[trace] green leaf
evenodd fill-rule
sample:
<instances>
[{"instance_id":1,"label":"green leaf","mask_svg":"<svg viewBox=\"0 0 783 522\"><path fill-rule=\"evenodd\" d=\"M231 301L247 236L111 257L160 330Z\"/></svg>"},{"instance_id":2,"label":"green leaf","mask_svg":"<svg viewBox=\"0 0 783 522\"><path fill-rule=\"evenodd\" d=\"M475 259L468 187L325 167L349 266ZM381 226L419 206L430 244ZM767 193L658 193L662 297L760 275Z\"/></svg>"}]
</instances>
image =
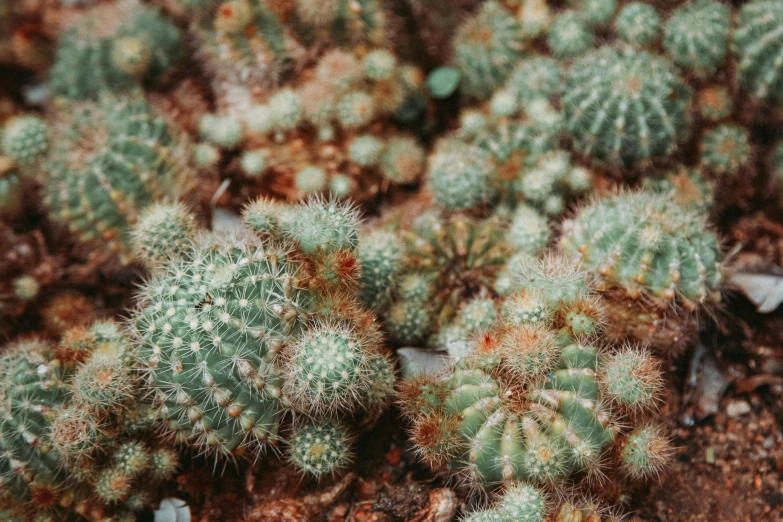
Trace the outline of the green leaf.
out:
<instances>
[{"instance_id":1,"label":"green leaf","mask_svg":"<svg viewBox=\"0 0 783 522\"><path fill-rule=\"evenodd\" d=\"M449 97L456 91L461 79L461 72L456 68L448 66L444 66L435 69L429 75L426 81L427 87L432 97L436 99L444 99Z\"/></svg>"}]
</instances>

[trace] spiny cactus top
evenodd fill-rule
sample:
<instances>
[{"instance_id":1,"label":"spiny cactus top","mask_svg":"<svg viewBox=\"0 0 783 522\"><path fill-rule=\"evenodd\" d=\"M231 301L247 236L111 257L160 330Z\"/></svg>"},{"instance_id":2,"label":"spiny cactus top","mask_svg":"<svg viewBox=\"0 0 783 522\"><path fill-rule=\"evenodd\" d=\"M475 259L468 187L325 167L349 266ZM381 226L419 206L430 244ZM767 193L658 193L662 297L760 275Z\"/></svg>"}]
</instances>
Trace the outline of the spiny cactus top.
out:
<instances>
[{"instance_id":1,"label":"spiny cactus top","mask_svg":"<svg viewBox=\"0 0 783 522\"><path fill-rule=\"evenodd\" d=\"M706 76L714 73L722 65L728 49L728 38L731 10L729 6L714 0L693 0L674 11L664 27L663 45L675 64L700 76Z\"/></svg>"},{"instance_id":2,"label":"spiny cactus top","mask_svg":"<svg viewBox=\"0 0 783 522\"><path fill-rule=\"evenodd\" d=\"M502 306L508 309L503 320L494 328L474 341L471 354L459 361L454 369L444 375L411 377L404 384L400 394L403 411L413 421L412 436L420 456L434 466L457 474L467 482L486 487L504 483L529 482L539 484L565 479L579 472L596 473L601 469L603 452L619 441L626 421L637 423L656 403L661 386L661 375L650 353L630 348L607 352L598 349L592 344L599 330L600 304L585 285L584 276L564 260L548 259L539 264L529 266L520 280L517 292ZM621 459L618 469L635 476L636 468ZM541 311L537 314L520 314L523 308L530 310L536 307Z\"/></svg>"},{"instance_id":3,"label":"spiny cactus top","mask_svg":"<svg viewBox=\"0 0 783 522\"><path fill-rule=\"evenodd\" d=\"M280 441L286 410L322 417L377 411L385 404L393 382L391 364L379 348L380 334L373 317L358 304L354 294L356 233L353 209L333 201L311 200L307 205L285 206L269 201L257 202L245 209L244 224L266 239L262 242L245 230L226 235L204 233L163 266L162 272L145 286L134 321L140 353L149 380L163 406L161 411L168 433L207 452L239 455ZM294 463L300 462L306 471L316 472L313 462L305 462L295 436L292 446ZM336 468L344 459L332 462Z\"/></svg>"},{"instance_id":4,"label":"spiny cactus top","mask_svg":"<svg viewBox=\"0 0 783 522\"><path fill-rule=\"evenodd\" d=\"M679 206L665 195L639 192L620 193L606 200L597 200L581 209L575 218L564 223L560 246L564 252L581 260L585 267L601 279L606 288L620 287L633 299L648 296L663 303L676 301L693 308L719 299L719 287L722 280L721 255L717 237L707 228L705 216Z\"/></svg>"},{"instance_id":5,"label":"spiny cactus top","mask_svg":"<svg viewBox=\"0 0 783 522\"><path fill-rule=\"evenodd\" d=\"M179 30L156 9L142 6L136 0L123 0L112 6L99 6L78 25L67 31L60 40L56 59L50 71L49 85L56 94L76 99L97 97L102 90L124 91L142 82L154 80L171 70L180 57L184 48Z\"/></svg>"},{"instance_id":6,"label":"spiny cactus top","mask_svg":"<svg viewBox=\"0 0 783 522\"><path fill-rule=\"evenodd\" d=\"M2 152L10 157L22 166L31 165L45 154L49 145L49 130L47 124L37 116L18 116L8 121L2 130Z\"/></svg>"},{"instance_id":7,"label":"spiny cactus top","mask_svg":"<svg viewBox=\"0 0 783 522\"><path fill-rule=\"evenodd\" d=\"M601 48L576 61L567 74L562 100L567 130L573 138L575 148L595 159L614 165L632 166L645 161L671 154L687 139L690 127L690 108L692 93L667 61L647 52L627 49L619 51L611 48Z\"/></svg>"},{"instance_id":8,"label":"spiny cactus top","mask_svg":"<svg viewBox=\"0 0 783 522\"><path fill-rule=\"evenodd\" d=\"M132 349L115 322L96 322L88 328L78 328L67 332L57 346L34 340L12 345L0 359L0 375L3 384L0 423L0 479L5 493L14 497L28 511L53 514L76 513L93 517L130 515L131 511L145 507L147 497L146 484L169 478L177 466L177 455L152 438L153 409L141 397Z\"/></svg>"},{"instance_id":9,"label":"spiny cactus top","mask_svg":"<svg viewBox=\"0 0 783 522\"><path fill-rule=\"evenodd\" d=\"M732 48L737 60L736 72L741 89L757 99L779 105L783 104L783 32L780 28L783 24L783 4L775 0L753 0L740 8L733 36Z\"/></svg>"},{"instance_id":10,"label":"spiny cactus top","mask_svg":"<svg viewBox=\"0 0 783 522\"><path fill-rule=\"evenodd\" d=\"M484 99L488 98L494 90L504 82L516 63L522 56L525 44L521 30L513 14L506 10L501 3L493 0L483 4L478 13L464 22L456 34L454 40L454 63L462 71L462 93L469 97Z\"/></svg>"},{"instance_id":11,"label":"spiny cactus top","mask_svg":"<svg viewBox=\"0 0 783 522\"><path fill-rule=\"evenodd\" d=\"M96 102L77 107L62 116L47 172L45 200L54 219L63 222L82 240L100 247L105 254L118 254L120 260L126 262L133 258L130 237L130 226L136 222L141 211L156 200L174 197L186 189L185 169L180 149L165 122L156 116L143 99L135 97L121 98L110 96Z\"/></svg>"},{"instance_id":12,"label":"spiny cactus top","mask_svg":"<svg viewBox=\"0 0 783 522\"><path fill-rule=\"evenodd\" d=\"M221 105L240 110L252 102L253 91L278 85L307 55L305 47L326 43L341 47L352 48L381 45L386 42L386 14L379 0L320 2L312 0L283 3L256 2L248 0L228 0L213 2L189 13L196 19L192 29L209 70L214 78L213 83Z\"/></svg>"}]
</instances>

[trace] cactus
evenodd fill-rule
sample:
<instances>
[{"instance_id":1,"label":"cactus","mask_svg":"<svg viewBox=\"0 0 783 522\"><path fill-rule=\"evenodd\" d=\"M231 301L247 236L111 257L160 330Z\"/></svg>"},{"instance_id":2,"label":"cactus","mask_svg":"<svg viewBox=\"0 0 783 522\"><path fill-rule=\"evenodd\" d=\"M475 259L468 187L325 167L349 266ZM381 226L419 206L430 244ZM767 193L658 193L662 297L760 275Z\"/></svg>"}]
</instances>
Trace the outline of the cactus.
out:
<instances>
[{"instance_id":1,"label":"cactus","mask_svg":"<svg viewBox=\"0 0 783 522\"><path fill-rule=\"evenodd\" d=\"M462 72L461 92L471 98L487 99L497 87L503 83L511 72L517 61L522 57L525 45L520 28L513 15L498 2L493 0L483 4L479 12L464 22L454 37L454 63Z\"/></svg>"},{"instance_id":2,"label":"cactus","mask_svg":"<svg viewBox=\"0 0 783 522\"><path fill-rule=\"evenodd\" d=\"M62 128L58 134L59 142L52 152L52 161L47 165L48 177L45 200L53 218L64 223L83 241L97 245L104 256L117 254L120 261L128 263L133 258L129 228L138 220L140 212L157 200L174 197L186 189L184 162L180 157L181 150L164 122L153 114L150 108L141 98L117 99L109 96L97 104L89 104L63 117ZM95 140L86 154L75 154L83 145L81 140Z\"/></svg>"},{"instance_id":3,"label":"cactus","mask_svg":"<svg viewBox=\"0 0 783 522\"><path fill-rule=\"evenodd\" d=\"M728 38L731 10L729 6L714 0L691 0L690 2L675 10L664 26L663 46L675 64L697 76L704 77L715 73L723 63L728 50Z\"/></svg>"},{"instance_id":4,"label":"cactus","mask_svg":"<svg viewBox=\"0 0 783 522\"><path fill-rule=\"evenodd\" d=\"M115 8L96 8L95 12L79 25L67 31L60 40L55 61L50 71L49 85L56 94L76 99L95 98L104 90L125 91L142 82L154 81L171 70L178 60L183 49L180 31L160 14L157 9L142 6L131 0L118 3Z\"/></svg>"},{"instance_id":5,"label":"cactus","mask_svg":"<svg viewBox=\"0 0 783 522\"><path fill-rule=\"evenodd\" d=\"M178 465L176 453L152 441L152 407L142 400L132 349L116 323L99 321L87 328L77 328L66 333L59 345L52 346L43 341L33 340L11 346L0 360L0 374L5 385L0 430L3 434L0 462L1 480L6 493L41 515L58 513L87 514L97 520L104 516L121 516L128 510L145 508L146 485L170 478Z\"/></svg>"},{"instance_id":6,"label":"cactus","mask_svg":"<svg viewBox=\"0 0 783 522\"><path fill-rule=\"evenodd\" d=\"M2 152L21 166L32 165L46 153L49 143L49 130L47 124L37 116L18 116L8 121L5 125L2 132Z\"/></svg>"},{"instance_id":7,"label":"cactus","mask_svg":"<svg viewBox=\"0 0 783 522\"><path fill-rule=\"evenodd\" d=\"M182 203L173 204L154 204L143 211L133 229L133 244L137 250L137 257L146 265L151 268L157 267L177 256L182 250L186 244L194 239L196 228L194 224L195 218Z\"/></svg>"},{"instance_id":8,"label":"cactus","mask_svg":"<svg viewBox=\"0 0 783 522\"><path fill-rule=\"evenodd\" d=\"M290 460L299 470L319 478L325 475L333 474L348 465L352 459L351 450L351 439L346 431L345 427L333 421L327 421L317 424L306 422L296 427L291 437L290 446Z\"/></svg>"},{"instance_id":9,"label":"cactus","mask_svg":"<svg viewBox=\"0 0 783 522\"><path fill-rule=\"evenodd\" d=\"M686 313L673 311L672 305L677 304L693 312L720 300L720 287L723 277L718 239L707 227L705 216L693 210L679 206L665 194L631 192L618 194L609 199L596 201L582 208L574 218L564 223L560 246L564 253L580 260L586 269L598 278L600 287L612 298L606 300L611 319L607 335L617 338L631 336L662 350L677 352L696 333L693 318Z\"/></svg>"},{"instance_id":10,"label":"cactus","mask_svg":"<svg viewBox=\"0 0 783 522\"><path fill-rule=\"evenodd\" d=\"M562 102L568 131L573 138L575 149L597 160L614 165L633 166L655 158L669 156L687 139L690 127L689 114L692 94L668 62L645 51L626 50L621 52L610 48L601 48L577 60L568 72Z\"/></svg>"},{"instance_id":11,"label":"cactus","mask_svg":"<svg viewBox=\"0 0 783 522\"><path fill-rule=\"evenodd\" d=\"M531 100L537 98L548 98L553 95L559 93L562 72L560 64L551 58L539 57L523 58L514 69L505 85L505 89L509 90L515 93L517 100L521 103L526 100Z\"/></svg>"},{"instance_id":12,"label":"cactus","mask_svg":"<svg viewBox=\"0 0 783 522\"><path fill-rule=\"evenodd\" d=\"M730 177L735 177L749 166L752 156L752 150L748 129L734 125L720 125L706 131L702 137L699 146L701 156L700 161L702 167L709 171L721 176Z\"/></svg>"},{"instance_id":13,"label":"cactus","mask_svg":"<svg viewBox=\"0 0 783 522\"><path fill-rule=\"evenodd\" d=\"M576 10L580 15L584 17L586 21L592 25L602 25L608 23L615 13L617 6L616 0L568 0L567 4Z\"/></svg>"},{"instance_id":14,"label":"cactus","mask_svg":"<svg viewBox=\"0 0 783 522\"><path fill-rule=\"evenodd\" d=\"M615 20L614 25L618 38L631 45L639 47L653 44L660 37L661 31L661 17L653 6L639 2L631 2L622 8Z\"/></svg>"},{"instance_id":15,"label":"cactus","mask_svg":"<svg viewBox=\"0 0 783 522\"><path fill-rule=\"evenodd\" d=\"M703 173L698 169L693 169L682 166L678 166L658 176L649 176L644 179L642 185L645 191L656 192L663 194L678 205L708 216L713 207L714 198L713 189L709 183L705 181Z\"/></svg>"},{"instance_id":16,"label":"cactus","mask_svg":"<svg viewBox=\"0 0 783 522\"><path fill-rule=\"evenodd\" d=\"M492 173L489 154L480 148L455 141L445 141L440 143L429 160L428 177L436 204L446 209L459 210L472 208L482 203L487 202L491 195L490 177Z\"/></svg>"},{"instance_id":17,"label":"cactus","mask_svg":"<svg viewBox=\"0 0 783 522\"><path fill-rule=\"evenodd\" d=\"M379 346L381 337L372 315L358 304L355 281L358 277L356 210L335 200L314 199L293 207L266 200L255 201L244 209L242 223L265 240L260 242L246 231L221 236L204 232L184 248L144 287L134 321L139 350L149 384L157 392L166 433L205 452L236 456L259 451L282 440L287 412L312 415L316 418L379 411L386 403L391 390L392 368ZM308 455L295 429L292 458L303 470L317 476L333 469L337 462L329 463L326 455Z\"/></svg>"},{"instance_id":18,"label":"cactus","mask_svg":"<svg viewBox=\"0 0 783 522\"><path fill-rule=\"evenodd\" d=\"M753 0L740 8L736 23L736 28L733 33L732 50L737 62L736 73L741 89L757 100L778 105L783 104L783 35L779 29L783 20L783 5L773 0Z\"/></svg>"},{"instance_id":19,"label":"cactus","mask_svg":"<svg viewBox=\"0 0 783 522\"><path fill-rule=\"evenodd\" d=\"M567 11L558 15L550 28L549 35L547 41L549 47L553 55L558 58L564 59L573 58L585 54L593 45L594 39L594 35L590 28L580 13L572 11Z\"/></svg>"},{"instance_id":20,"label":"cactus","mask_svg":"<svg viewBox=\"0 0 783 522\"><path fill-rule=\"evenodd\" d=\"M617 352L603 352L591 344L599 330L594 319L600 312L600 304L585 282L586 276L562 259L551 258L529 267L519 282L519 295L531 293L539 296L550 320L538 325L503 322L473 342L472 354L459 361L454 369L444 375L414 377L405 381L399 395L403 412L413 421L412 438L420 456L435 467L449 470L469 483L484 487L500 484L542 484L565 479L577 473L601 473L602 455L616 444L624 430L620 421L626 411L641 417L652 410L659 399L662 379L656 362L649 353L628 348Z\"/></svg>"},{"instance_id":21,"label":"cactus","mask_svg":"<svg viewBox=\"0 0 783 522\"><path fill-rule=\"evenodd\" d=\"M402 246L394 233L377 230L360 236L358 247L358 259L361 266L360 295L363 302L374 311L379 311L387 305L391 298L391 293L402 264Z\"/></svg>"}]
</instances>

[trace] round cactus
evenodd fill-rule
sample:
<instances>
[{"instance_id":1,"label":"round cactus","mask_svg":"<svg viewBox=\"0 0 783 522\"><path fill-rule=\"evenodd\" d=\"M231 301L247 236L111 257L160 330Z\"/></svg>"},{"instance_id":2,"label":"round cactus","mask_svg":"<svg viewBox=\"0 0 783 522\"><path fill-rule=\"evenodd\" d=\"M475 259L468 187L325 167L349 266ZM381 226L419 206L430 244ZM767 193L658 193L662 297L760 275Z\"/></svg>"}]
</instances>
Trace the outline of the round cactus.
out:
<instances>
[{"instance_id":1,"label":"round cactus","mask_svg":"<svg viewBox=\"0 0 783 522\"><path fill-rule=\"evenodd\" d=\"M42 120L35 116L18 116L8 121L2 131L2 152L23 167L34 163L46 153L49 143L49 132L48 125Z\"/></svg>"},{"instance_id":2,"label":"round cactus","mask_svg":"<svg viewBox=\"0 0 783 522\"><path fill-rule=\"evenodd\" d=\"M599 287L606 291L607 315L610 319L604 335L616 340L631 338L644 342L660 351L675 353L682 349L696 333L697 326L694 315L700 308L720 300L720 287L723 277L718 239L706 226L706 217L691 208L679 206L666 193L621 193L609 199L595 202L583 208L574 219L564 223L560 246L565 253L581 260L585 268L598 278ZM674 303L680 304L693 313L674 312Z\"/></svg>"},{"instance_id":3,"label":"round cactus","mask_svg":"<svg viewBox=\"0 0 783 522\"><path fill-rule=\"evenodd\" d=\"M435 201L438 205L446 209L455 210L469 209L487 201L491 195L492 188L490 182L492 173L489 154L480 148L454 140L442 142L431 157L428 172L428 176Z\"/></svg>"},{"instance_id":4,"label":"round cactus","mask_svg":"<svg viewBox=\"0 0 783 522\"><path fill-rule=\"evenodd\" d=\"M483 4L479 12L463 24L458 30L454 38L454 63L462 72L461 90L466 96L483 99L488 98L496 88L504 82L523 53L524 47L520 28L513 15L507 11L499 2L493 0Z\"/></svg>"},{"instance_id":5,"label":"round cactus","mask_svg":"<svg viewBox=\"0 0 783 522\"><path fill-rule=\"evenodd\" d=\"M724 176L735 176L749 166L752 156L752 150L748 129L733 125L721 125L707 130L702 137L699 145L701 156L700 163L706 169L716 174Z\"/></svg>"},{"instance_id":6,"label":"round cactus","mask_svg":"<svg viewBox=\"0 0 783 522\"><path fill-rule=\"evenodd\" d=\"M227 149L233 148L241 141L243 134L242 126L239 121L229 116L219 116L210 114L203 117L199 123L199 132L204 139L219 147Z\"/></svg>"},{"instance_id":7,"label":"round cactus","mask_svg":"<svg viewBox=\"0 0 783 522\"><path fill-rule=\"evenodd\" d=\"M668 439L659 427L652 425L636 429L626 435L620 446L620 457L622 470L632 478L641 478L659 475L666 466L671 456L672 450Z\"/></svg>"},{"instance_id":8,"label":"round cactus","mask_svg":"<svg viewBox=\"0 0 783 522\"><path fill-rule=\"evenodd\" d=\"M535 57L522 59L514 69L504 87L515 93L518 101L522 102L538 98L546 98L559 93L562 76L562 69L559 63L554 59L542 57Z\"/></svg>"},{"instance_id":9,"label":"round cactus","mask_svg":"<svg viewBox=\"0 0 783 522\"><path fill-rule=\"evenodd\" d=\"M581 14L573 11L566 11L556 17L550 29L547 41L549 48L554 56L560 58L573 58L584 54L593 46L594 38L594 34L586 22Z\"/></svg>"},{"instance_id":10,"label":"round cactus","mask_svg":"<svg viewBox=\"0 0 783 522\"><path fill-rule=\"evenodd\" d=\"M265 237L277 237L280 233L280 222L283 215L287 209L287 206L270 199L260 198L247 204L242 212L242 222L245 227L255 233Z\"/></svg>"},{"instance_id":11,"label":"round cactus","mask_svg":"<svg viewBox=\"0 0 783 522\"><path fill-rule=\"evenodd\" d=\"M760 101L768 101L777 105L783 104L783 35L779 29L783 21L783 5L774 0L753 0L740 8L733 34L732 49L737 61L736 72L741 89Z\"/></svg>"},{"instance_id":12,"label":"round cactus","mask_svg":"<svg viewBox=\"0 0 783 522\"><path fill-rule=\"evenodd\" d=\"M266 159L263 153L259 151L245 151L240 158L240 166L244 174L250 177L257 177L261 175L265 169L266 165Z\"/></svg>"},{"instance_id":13,"label":"round cactus","mask_svg":"<svg viewBox=\"0 0 783 522\"><path fill-rule=\"evenodd\" d=\"M471 513L463 522L544 522L547 509L546 496L540 489L524 484L516 484L506 489L497 507Z\"/></svg>"},{"instance_id":14,"label":"round cactus","mask_svg":"<svg viewBox=\"0 0 783 522\"><path fill-rule=\"evenodd\" d=\"M361 91L349 93L339 100L336 108L338 120L342 127L349 129L357 129L370 123L375 116L375 107L373 98L368 94Z\"/></svg>"},{"instance_id":15,"label":"round cactus","mask_svg":"<svg viewBox=\"0 0 783 522\"><path fill-rule=\"evenodd\" d=\"M120 261L127 262L132 259L131 228L143 210L157 200L175 196L186 188L185 171L179 149L166 124L152 113L150 108L141 98L117 99L111 97L67 117L64 123L75 126L62 136L52 154L52 161L47 167L49 178L47 183L45 200L54 219L64 222L81 240L99 245L105 254L118 254ZM74 150L83 147L81 140L90 140L96 133L99 137L87 154L73 154Z\"/></svg>"},{"instance_id":16,"label":"round cactus","mask_svg":"<svg viewBox=\"0 0 783 522\"><path fill-rule=\"evenodd\" d=\"M634 165L659 157L667 156L676 150L679 144L687 139L690 127L689 113L691 101L691 90L686 87L668 62L644 51L627 50L622 52L609 48L601 48L576 61L568 73L562 101L566 120L566 127L573 138L576 149L595 158L613 165Z\"/></svg>"},{"instance_id":17,"label":"round cactus","mask_svg":"<svg viewBox=\"0 0 783 522\"><path fill-rule=\"evenodd\" d=\"M55 61L50 71L49 84L55 93L71 98L96 98L103 90L122 91L128 90L140 82L153 81L170 71L176 64L183 50L180 31L173 24L163 17L158 9L132 5L130 9L120 6L115 10L98 10L78 26L67 31L60 40Z\"/></svg>"},{"instance_id":18,"label":"round cactus","mask_svg":"<svg viewBox=\"0 0 783 522\"><path fill-rule=\"evenodd\" d=\"M296 468L319 479L324 476L334 474L352 461L351 446L352 440L344 427L333 421L325 421L317 423L307 422L296 427L292 435L289 445L289 458Z\"/></svg>"},{"instance_id":19,"label":"round cactus","mask_svg":"<svg viewBox=\"0 0 783 522\"><path fill-rule=\"evenodd\" d=\"M636 46L645 46L654 43L659 37L661 33L661 17L653 6L638 2L631 2L622 8L615 20L614 25L617 36L626 43Z\"/></svg>"},{"instance_id":20,"label":"round cactus","mask_svg":"<svg viewBox=\"0 0 783 522\"><path fill-rule=\"evenodd\" d=\"M295 185L299 193L304 196L307 195L321 193L326 187L327 179L326 174L321 168L313 166L307 166L296 173L295 181Z\"/></svg>"},{"instance_id":21,"label":"round cactus","mask_svg":"<svg viewBox=\"0 0 783 522\"><path fill-rule=\"evenodd\" d=\"M382 140L371 135L360 135L351 141L348 152L351 160L359 165L363 167L367 167L375 165L380 161L381 156L384 146Z\"/></svg>"},{"instance_id":22,"label":"round cactus","mask_svg":"<svg viewBox=\"0 0 783 522\"><path fill-rule=\"evenodd\" d=\"M733 99L731 95L725 87L716 85L706 87L697 93L696 103L700 114L703 119L710 122L714 122L730 117L733 111Z\"/></svg>"},{"instance_id":23,"label":"round cactus","mask_svg":"<svg viewBox=\"0 0 783 522\"><path fill-rule=\"evenodd\" d=\"M288 259L284 252L261 246L247 238L206 236L200 239L182 261L170 262L161 275L149 283L142 294L139 312L135 318L141 360L163 404L161 413L169 431L182 441L192 441L204 450L222 453L242 452L245 446L257 446L277 439L282 408L280 403L282 380L273 358L303 326L311 296L297 285L297 266Z\"/></svg>"},{"instance_id":24,"label":"round cactus","mask_svg":"<svg viewBox=\"0 0 783 522\"><path fill-rule=\"evenodd\" d=\"M156 267L177 256L196 235L195 218L185 205L180 203L174 204L154 204L143 211L133 229L133 243L137 251L138 258L149 267Z\"/></svg>"},{"instance_id":25,"label":"round cactus","mask_svg":"<svg viewBox=\"0 0 783 522\"><path fill-rule=\"evenodd\" d=\"M336 199L325 199L316 197L307 200L305 204L295 207L290 215L281 224L281 232L284 237L294 240L302 251L309 255L318 251L331 252L347 249L352 249L357 245L358 239L357 227L359 220L357 209Z\"/></svg>"},{"instance_id":26,"label":"round cactus","mask_svg":"<svg viewBox=\"0 0 783 522\"><path fill-rule=\"evenodd\" d=\"M722 273L720 262L721 257L717 237L707 228L704 216L681 208L664 196L639 192L619 194L612 198L598 201L584 207L575 218L564 223L560 246L565 253L578 257L586 268L601 278L607 287L618 286L626 291L635 300L645 294L663 301L679 301L692 306L718 299Z\"/></svg>"},{"instance_id":27,"label":"round cactus","mask_svg":"<svg viewBox=\"0 0 783 522\"><path fill-rule=\"evenodd\" d=\"M546 247L549 241L551 233L547 219L534 209L525 205L520 205L514 212L508 231L506 233L506 240L515 250L531 254L536 254Z\"/></svg>"},{"instance_id":28,"label":"round cactus","mask_svg":"<svg viewBox=\"0 0 783 522\"><path fill-rule=\"evenodd\" d=\"M391 138L387 143L385 149L380 158L380 170L385 179L393 183L398 183L402 184L415 182L422 172L425 164L425 153L413 138L400 136Z\"/></svg>"},{"instance_id":29,"label":"round cactus","mask_svg":"<svg viewBox=\"0 0 783 522\"><path fill-rule=\"evenodd\" d=\"M327 324L320 324L310 328L293 344L290 359L287 364L286 390L298 406L319 416L341 412L354 411L362 406L357 402L368 393L373 381L371 370L371 353L368 349L368 341L362 337L362 333L344 327Z\"/></svg>"},{"instance_id":30,"label":"round cactus","mask_svg":"<svg viewBox=\"0 0 783 522\"><path fill-rule=\"evenodd\" d=\"M578 11L581 16L583 16L586 21L592 25L600 25L608 23L611 19L615 12L617 7L617 0L568 0L568 5Z\"/></svg>"},{"instance_id":31,"label":"round cactus","mask_svg":"<svg viewBox=\"0 0 783 522\"><path fill-rule=\"evenodd\" d=\"M221 157L220 150L211 144L207 143L199 143L193 147L192 158L193 163L196 167L204 169L210 169L216 167Z\"/></svg>"},{"instance_id":32,"label":"round cactus","mask_svg":"<svg viewBox=\"0 0 783 522\"><path fill-rule=\"evenodd\" d=\"M390 78L393 74L397 65L397 57L392 53L383 49L378 49L372 51L365 56L363 63L365 73L368 78L374 80L385 80Z\"/></svg>"},{"instance_id":33,"label":"round cactus","mask_svg":"<svg viewBox=\"0 0 783 522\"><path fill-rule=\"evenodd\" d=\"M698 76L707 76L714 73L722 64L728 51L728 38L731 10L729 6L715 0L694 0L675 10L664 26L663 45L674 63Z\"/></svg>"},{"instance_id":34,"label":"round cactus","mask_svg":"<svg viewBox=\"0 0 783 522\"><path fill-rule=\"evenodd\" d=\"M679 166L661 175L645 177L642 185L645 190L657 192L663 194L677 204L683 207L696 211L700 214L708 215L713 207L714 198L713 189L705 180L702 172L698 169L690 169L683 166Z\"/></svg>"}]
</instances>

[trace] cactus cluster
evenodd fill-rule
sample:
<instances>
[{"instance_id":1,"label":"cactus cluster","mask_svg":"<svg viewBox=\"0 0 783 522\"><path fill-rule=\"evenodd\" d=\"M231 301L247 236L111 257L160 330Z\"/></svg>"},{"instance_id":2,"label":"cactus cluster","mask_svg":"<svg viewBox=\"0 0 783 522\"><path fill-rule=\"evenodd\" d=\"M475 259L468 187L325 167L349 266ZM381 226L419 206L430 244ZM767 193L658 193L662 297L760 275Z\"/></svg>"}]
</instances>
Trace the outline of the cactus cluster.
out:
<instances>
[{"instance_id":1,"label":"cactus cluster","mask_svg":"<svg viewBox=\"0 0 783 522\"><path fill-rule=\"evenodd\" d=\"M182 149L164 121L155 115L149 105L140 96L118 97L108 95L95 102L90 102L62 112L57 126L56 139L46 167L45 201L53 218L63 223L82 241L97 246L105 255L115 255L124 263L134 258L129 229L139 218L139 214L154 201L169 198L173 199L186 190L188 183Z\"/></svg>"},{"instance_id":2,"label":"cactus cluster","mask_svg":"<svg viewBox=\"0 0 783 522\"><path fill-rule=\"evenodd\" d=\"M665 192L620 193L609 199L597 200L581 208L574 218L565 222L559 246L565 254L581 261L584 267L599 279L599 286L606 296L614 318L607 332L618 339L628 336L647 342L662 350L677 352L690 341L695 333L695 324L691 313L720 301L720 286L724 276L718 237L706 226L706 216L696 208L678 205Z\"/></svg>"},{"instance_id":3,"label":"cactus cluster","mask_svg":"<svg viewBox=\"0 0 783 522\"><path fill-rule=\"evenodd\" d=\"M422 74L414 67L401 63L395 54L384 49L350 51L335 49L325 53L316 63L267 96L257 96L245 111L203 117L200 127L202 139L223 149L242 148L239 170L250 179L293 179L294 197L305 197L312 194L329 193L342 197L354 194L374 195L388 184L410 184L417 180L424 168L425 152L413 137L395 130L386 120L415 115L422 95ZM203 160L210 164L216 160Z\"/></svg>"},{"instance_id":4,"label":"cactus cluster","mask_svg":"<svg viewBox=\"0 0 783 522\"><path fill-rule=\"evenodd\" d=\"M602 316L601 302L591 292L585 275L564 259L550 257L538 262L529 262L520 268L514 291L502 304L502 321L473 341L470 352L445 374L412 376L403 383L400 393L401 407L412 423L411 435L420 457L435 467L456 475L468 484L485 487L501 484L549 484L567 479L578 473L589 475L603 472L602 466L632 477L654 476L669 454L665 437L643 420L659 399L662 380L658 364L649 352L628 346L607 351L596 347ZM617 454L614 466L607 466L606 456L612 446Z\"/></svg>"},{"instance_id":5,"label":"cactus cluster","mask_svg":"<svg viewBox=\"0 0 783 522\"><path fill-rule=\"evenodd\" d=\"M183 53L183 42L180 30L157 9L141 5L137 0L121 0L115 5L97 7L74 26L66 31L60 39L55 59L49 74L49 85L54 93L72 99L96 98L104 91L126 92L135 86L157 80L173 70Z\"/></svg>"},{"instance_id":6,"label":"cactus cluster","mask_svg":"<svg viewBox=\"0 0 783 522\"><path fill-rule=\"evenodd\" d=\"M291 461L303 471L317 476L333 472L349 462L351 438L345 423L358 414L372 414L384 408L393 385L393 366L380 345L381 336L374 319L358 302L356 280L357 219L355 209L334 200L313 199L295 206L261 200L248 206L243 217L246 229L226 236L203 231L193 240L179 246L177 256L168 255L172 243L160 244L166 255L153 257L165 260L155 277L142 290L134 320L139 352L149 386L155 390L166 431L178 441L198 448L203 452L231 455L251 454L285 440L291 447ZM315 422L295 425L289 438L286 412L296 413ZM330 418L334 425L321 424Z\"/></svg>"},{"instance_id":7,"label":"cactus cluster","mask_svg":"<svg viewBox=\"0 0 783 522\"><path fill-rule=\"evenodd\" d=\"M148 501L148 487L171 477L178 466L178 455L154 438L152 428L155 413L151 404L145 402L143 390L139 386L133 349L117 323L106 321L68 331L57 345L38 339L20 341L8 347L0 360L2 391L0 430L0 479L4 495L9 495L23 512L62 517L66 512L96 521L108 515L122 521L133 516L132 511L144 508Z\"/></svg>"}]
</instances>

